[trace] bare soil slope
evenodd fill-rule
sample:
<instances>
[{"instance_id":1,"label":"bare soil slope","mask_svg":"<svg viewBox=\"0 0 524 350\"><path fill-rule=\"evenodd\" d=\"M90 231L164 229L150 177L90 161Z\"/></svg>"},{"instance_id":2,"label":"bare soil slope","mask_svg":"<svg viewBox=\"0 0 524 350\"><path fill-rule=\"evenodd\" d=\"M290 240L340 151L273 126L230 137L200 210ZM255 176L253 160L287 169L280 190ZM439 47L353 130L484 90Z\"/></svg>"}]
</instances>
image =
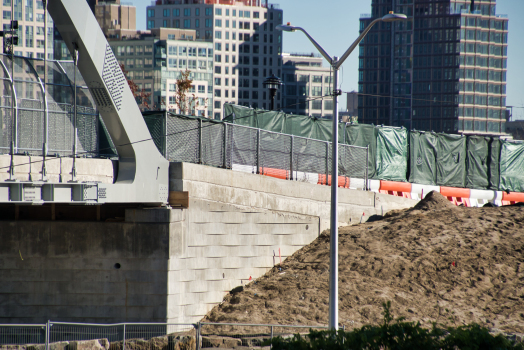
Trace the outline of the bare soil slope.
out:
<instances>
[{"instance_id":1,"label":"bare soil slope","mask_svg":"<svg viewBox=\"0 0 524 350\"><path fill-rule=\"evenodd\" d=\"M376 324L381 321L382 302L390 299L395 317L404 316L408 320L419 321L428 326L433 321L455 326L473 322L507 332L524 333L524 208L516 206L473 208L455 207L438 193L431 193L412 209L389 213L383 220L340 228L339 233L339 323L348 327L359 327L365 324ZM328 321L328 300L329 232L324 232L321 236L260 278L245 285L243 291L231 293L202 320L220 322L326 325Z\"/></svg>"}]
</instances>

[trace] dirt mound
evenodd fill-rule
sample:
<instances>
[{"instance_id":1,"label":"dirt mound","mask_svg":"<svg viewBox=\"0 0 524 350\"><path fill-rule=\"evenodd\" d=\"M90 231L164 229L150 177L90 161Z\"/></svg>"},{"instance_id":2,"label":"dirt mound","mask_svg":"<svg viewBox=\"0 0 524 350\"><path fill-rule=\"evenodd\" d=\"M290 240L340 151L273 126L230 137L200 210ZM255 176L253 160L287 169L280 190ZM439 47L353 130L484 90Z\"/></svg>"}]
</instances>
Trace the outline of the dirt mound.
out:
<instances>
[{"instance_id":1,"label":"dirt mound","mask_svg":"<svg viewBox=\"0 0 524 350\"><path fill-rule=\"evenodd\" d=\"M457 208L451 202L440 193L435 191L431 191L420 201L412 209L418 210L422 210L426 211L431 210L439 210L453 208Z\"/></svg>"},{"instance_id":2,"label":"dirt mound","mask_svg":"<svg viewBox=\"0 0 524 350\"><path fill-rule=\"evenodd\" d=\"M433 322L457 326L472 322L509 332L524 332L524 211L518 207L469 208L449 206L438 193L430 193L410 215L393 216L379 221L341 228L339 240L339 323L349 328L381 321L381 303L390 299L395 317L403 316L408 320L419 321L428 326ZM294 254L262 277L244 286L244 290L229 295L205 317L205 321L221 322L325 325L328 321L328 304L329 234L323 233L320 237Z\"/></svg>"}]
</instances>

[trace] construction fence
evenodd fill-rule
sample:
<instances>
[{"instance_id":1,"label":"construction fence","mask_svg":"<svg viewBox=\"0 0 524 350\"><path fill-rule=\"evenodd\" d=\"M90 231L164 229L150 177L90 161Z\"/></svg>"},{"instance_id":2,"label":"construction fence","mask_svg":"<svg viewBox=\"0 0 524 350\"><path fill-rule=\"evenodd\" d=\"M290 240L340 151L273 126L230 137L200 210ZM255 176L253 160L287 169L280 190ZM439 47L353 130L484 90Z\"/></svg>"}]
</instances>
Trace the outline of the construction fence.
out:
<instances>
[{"instance_id":1,"label":"construction fence","mask_svg":"<svg viewBox=\"0 0 524 350\"><path fill-rule=\"evenodd\" d=\"M272 176L285 179L321 183L330 183L330 178L332 163L332 142L275 132L203 118L183 116L165 112L145 112L144 118L157 148L169 161L194 163ZM339 184L349 178L368 179L368 147L339 144L338 154L339 158Z\"/></svg>"},{"instance_id":2,"label":"construction fence","mask_svg":"<svg viewBox=\"0 0 524 350\"><path fill-rule=\"evenodd\" d=\"M415 183L423 185L458 187L485 190L524 192L524 142L501 139L497 136L481 135L461 135L408 130L403 128L350 123L338 123L339 143L348 145L369 147L369 177L373 179ZM320 140L331 140L331 120L313 118L305 116L286 114L282 112L259 110L225 103L224 108L225 120L234 124Z\"/></svg>"},{"instance_id":3,"label":"construction fence","mask_svg":"<svg viewBox=\"0 0 524 350\"><path fill-rule=\"evenodd\" d=\"M329 327L322 325L296 325L217 323L201 322L194 324L172 323L132 323L100 324L57 322L49 321L44 324L0 324L0 347L13 349L17 346L21 346L27 349L42 350L50 350L63 349L70 345L74 348L85 348L113 350L155 350L198 349L219 347L226 348L269 348L270 340L276 337L289 338L296 334L308 334L310 329L319 330L325 330Z\"/></svg>"}]
</instances>

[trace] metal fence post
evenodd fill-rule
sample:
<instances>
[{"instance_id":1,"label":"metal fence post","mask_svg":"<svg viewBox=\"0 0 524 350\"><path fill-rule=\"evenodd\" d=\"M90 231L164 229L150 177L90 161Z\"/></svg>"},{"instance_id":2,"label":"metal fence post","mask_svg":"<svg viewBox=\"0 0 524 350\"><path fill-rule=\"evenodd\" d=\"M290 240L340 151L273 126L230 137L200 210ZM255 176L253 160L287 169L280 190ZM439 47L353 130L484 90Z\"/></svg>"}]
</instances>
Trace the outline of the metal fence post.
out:
<instances>
[{"instance_id":1,"label":"metal fence post","mask_svg":"<svg viewBox=\"0 0 524 350\"><path fill-rule=\"evenodd\" d=\"M227 127L227 123L224 122L224 127L223 146L223 168L226 169L227 169L227 133L228 129Z\"/></svg>"},{"instance_id":2,"label":"metal fence post","mask_svg":"<svg viewBox=\"0 0 524 350\"><path fill-rule=\"evenodd\" d=\"M260 149L261 130L257 129L257 135L256 154L256 166L257 168L256 173L259 174L261 173L261 163L260 158L261 160Z\"/></svg>"},{"instance_id":3,"label":"metal fence post","mask_svg":"<svg viewBox=\"0 0 524 350\"><path fill-rule=\"evenodd\" d=\"M328 180L329 172L329 143L330 142L326 141L326 154L325 161L326 159L325 166L325 170L326 178L325 185L327 185L329 184Z\"/></svg>"},{"instance_id":4,"label":"metal fence post","mask_svg":"<svg viewBox=\"0 0 524 350\"><path fill-rule=\"evenodd\" d=\"M294 136L292 135L289 137L291 138L290 143L290 180L293 180L294 178L293 173L294 169L293 165L294 141Z\"/></svg>"},{"instance_id":5,"label":"metal fence post","mask_svg":"<svg viewBox=\"0 0 524 350\"><path fill-rule=\"evenodd\" d=\"M366 155L365 172L365 191L368 191L369 189L368 183L369 169L369 145L367 145L366 148Z\"/></svg>"},{"instance_id":6,"label":"metal fence post","mask_svg":"<svg viewBox=\"0 0 524 350\"><path fill-rule=\"evenodd\" d=\"M201 324L199 321L196 326L196 350L200 350L200 338L201 328Z\"/></svg>"},{"instance_id":7,"label":"metal fence post","mask_svg":"<svg viewBox=\"0 0 524 350\"><path fill-rule=\"evenodd\" d=\"M167 151L167 134L168 114L167 109L164 114L163 133L163 154L165 158L169 160L168 158Z\"/></svg>"},{"instance_id":8,"label":"metal fence post","mask_svg":"<svg viewBox=\"0 0 524 350\"><path fill-rule=\"evenodd\" d=\"M199 134L199 164L201 164L203 163L202 148L203 137L202 136L202 119L199 119L199 128L198 126Z\"/></svg>"},{"instance_id":9,"label":"metal fence post","mask_svg":"<svg viewBox=\"0 0 524 350\"><path fill-rule=\"evenodd\" d=\"M274 326L271 326L270 335L270 350L272 347L272 340L274 336Z\"/></svg>"},{"instance_id":10,"label":"metal fence post","mask_svg":"<svg viewBox=\"0 0 524 350\"><path fill-rule=\"evenodd\" d=\"M123 350L125 350L125 346L126 332L126 325L124 322L123 327Z\"/></svg>"},{"instance_id":11,"label":"metal fence post","mask_svg":"<svg viewBox=\"0 0 524 350\"><path fill-rule=\"evenodd\" d=\"M45 330L45 349L48 350L49 346L49 319L46 323Z\"/></svg>"}]
</instances>

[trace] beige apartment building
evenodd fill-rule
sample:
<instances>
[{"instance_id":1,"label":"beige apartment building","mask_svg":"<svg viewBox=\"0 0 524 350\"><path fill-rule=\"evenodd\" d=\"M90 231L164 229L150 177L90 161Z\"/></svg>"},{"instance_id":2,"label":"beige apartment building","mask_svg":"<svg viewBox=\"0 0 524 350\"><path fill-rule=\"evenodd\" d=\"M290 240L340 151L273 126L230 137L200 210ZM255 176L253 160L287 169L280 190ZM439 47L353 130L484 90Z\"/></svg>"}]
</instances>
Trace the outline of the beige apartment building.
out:
<instances>
[{"instance_id":1,"label":"beige apartment building","mask_svg":"<svg viewBox=\"0 0 524 350\"><path fill-rule=\"evenodd\" d=\"M162 28L170 28L191 29L195 31L195 42L206 40L211 41L214 49L213 62L213 118L222 119L223 104L232 103L261 108L269 108L268 90L263 87L264 78L274 74L280 77L282 73L282 33L274 28L282 22L282 11L275 5L271 5L266 2L255 0L156 0L152 5L147 7L147 29ZM276 109L282 109L280 92L276 100ZM168 51L168 59L173 58Z\"/></svg>"},{"instance_id":2,"label":"beige apartment building","mask_svg":"<svg viewBox=\"0 0 524 350\"><path fill-rule=\"evenodd\" d=\"M296 54L282 53L283 67L283 80L284 84L282 87L283 101L283 112L304 115L308 115L319 118L323 117L328 118L332 118L333 112L333 101L331 96L332 90L332 75L329 67L322 67L322 57L317 54Z\"/></svg>"},{"instance_id":3,"label":"beige apartment building","mask_svg":"<svg viewBox=\"0 0 524 350\"><path fill-rule=\"evenodd\" d=\"M19 26L17 31L18 41L18 45L13 47L14 54L20 56L44 59L44 54L45 36L47 32L48 42L48 59L53 59L53 23L52 18L48 15L47 22L47 31L45 28L44 5L42 0L4 0L0 3L2 14L1 20L3 31L10 30L11 20L18 20ZM2 52L4 52L3 40L0 40L0 45L2 45Z\"/></svg>"}]
</instances>

